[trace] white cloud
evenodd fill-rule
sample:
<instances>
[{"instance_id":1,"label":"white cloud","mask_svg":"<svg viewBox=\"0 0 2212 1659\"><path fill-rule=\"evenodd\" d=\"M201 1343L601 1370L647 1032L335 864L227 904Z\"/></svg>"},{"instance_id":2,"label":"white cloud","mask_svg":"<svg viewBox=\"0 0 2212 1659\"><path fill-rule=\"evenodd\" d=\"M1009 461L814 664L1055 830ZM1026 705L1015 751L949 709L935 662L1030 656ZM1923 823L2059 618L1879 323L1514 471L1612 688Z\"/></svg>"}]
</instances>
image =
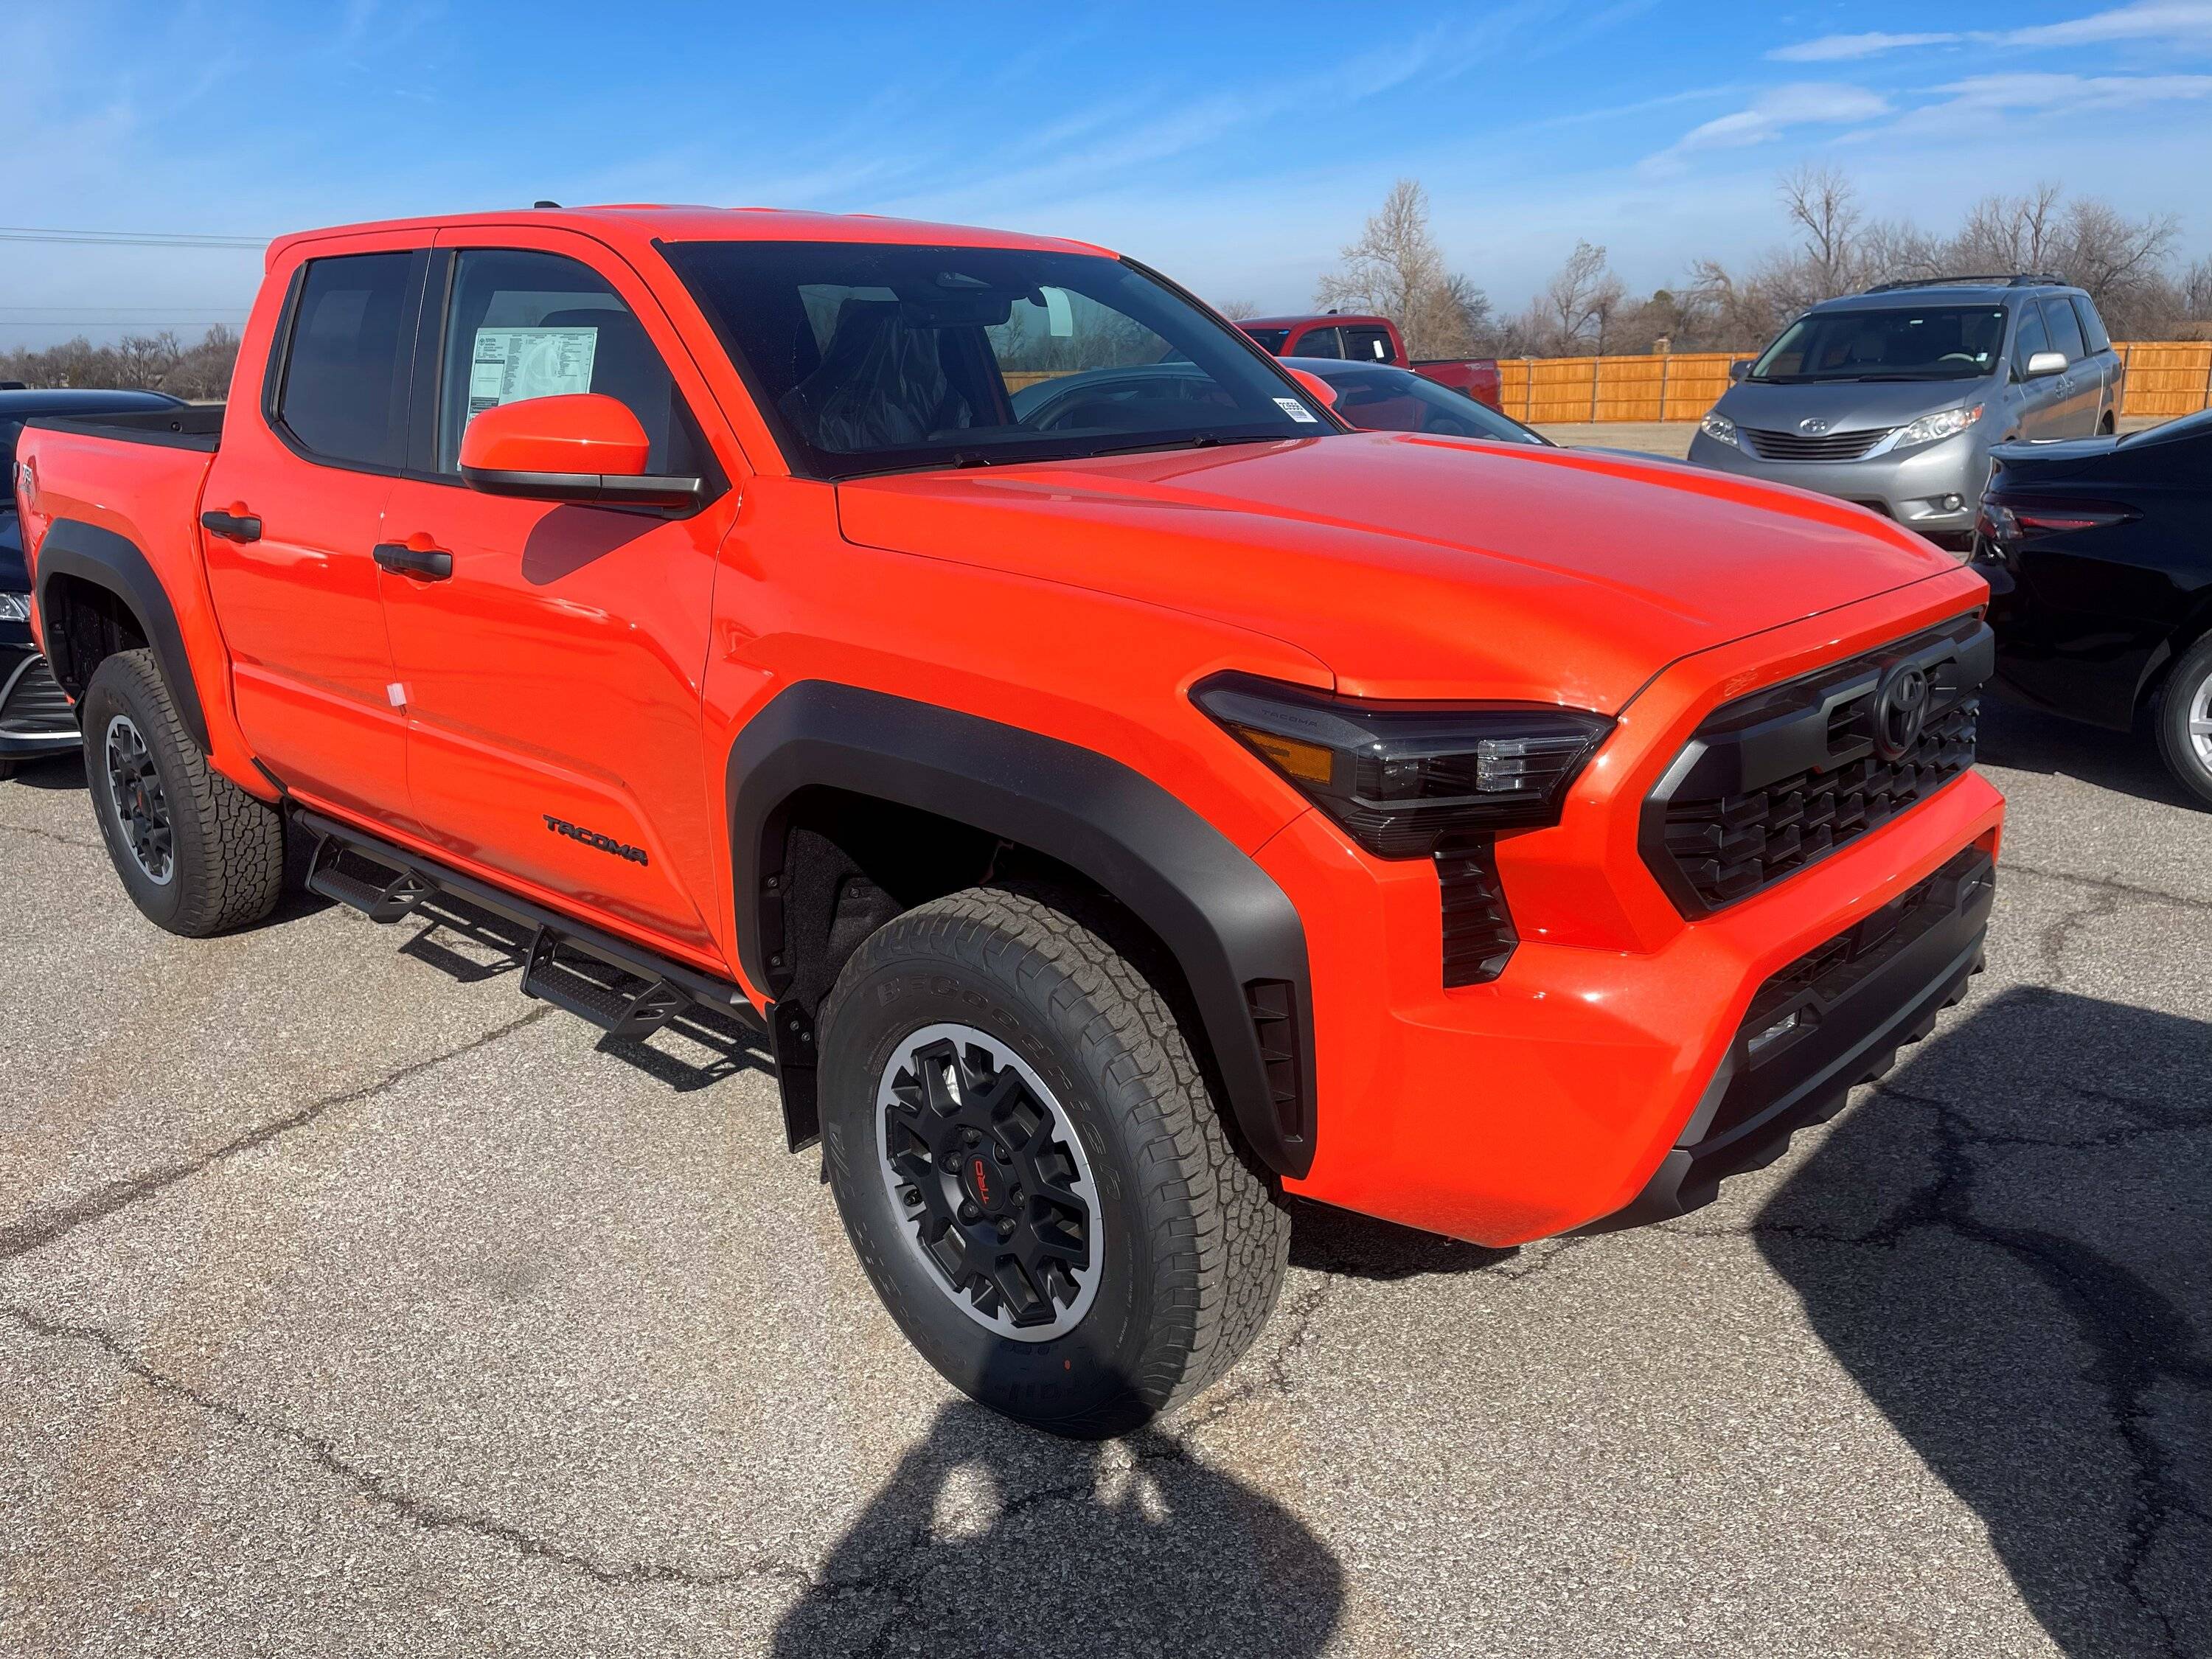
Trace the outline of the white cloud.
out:
<instances>
[{"instance_id":1,"label":"white cloud","mask_svg":"<svg viewBox=\"0 0 2212 1659\"><path fill-rule=\"evenodd\" d=\"M2142 0L2136 3L2057 23L2018 28L2005 32L1999 38L2006 45L2027 47L2057 47L2112 42L2154 40L2168 44L2212 47L2212 4L2198 0Z\"/></svg>"},{"instance_id":2,"label":"white cloud","mask_svg":"<svg viewBox=\"0 0 2212 1659\"><path fill-rule=\"evenodd\" d=\"M1842 83L1811 82L1785 85L1761 93L1746 108L1711 119L1691 130L1669 148L1645 159L1641 170L1656 175L1681 171L1688 155L1701 152L1748 147L1764 143L1800 126L1846 125L1869 121L1889 113L1892 106L1883 96L1863 88Z\"/></svg>"},{"instance_id":3,"label":"white cloud","mask_svg":"<svg viewBox=\"0 0 2212 1659\"><path fill-rule=\"evenodd\" d=\"M2124 76L2082 76L2053 73L2020 73L1974 76L1942 85L1935 90L1951 94L1948 101L1920 113L1932 115L2032 110L2042 112L2129 107L2212 96L2212 75Z\"/></svg>"},{"instance_id":4,"label":"white cloud","mask_svg":"<svg viewBox=\"0 0 2212 1659\"><path fill-rule=\"evenodd\" d=\"M1789 62L1825 62L1863 58L1897 50L1960 42L1967 37L1956 32L1909 33L1871 32L1854 34L1832 34L1774 50L1765 54L1769 59Z\"/></svg>"}]
</instances>

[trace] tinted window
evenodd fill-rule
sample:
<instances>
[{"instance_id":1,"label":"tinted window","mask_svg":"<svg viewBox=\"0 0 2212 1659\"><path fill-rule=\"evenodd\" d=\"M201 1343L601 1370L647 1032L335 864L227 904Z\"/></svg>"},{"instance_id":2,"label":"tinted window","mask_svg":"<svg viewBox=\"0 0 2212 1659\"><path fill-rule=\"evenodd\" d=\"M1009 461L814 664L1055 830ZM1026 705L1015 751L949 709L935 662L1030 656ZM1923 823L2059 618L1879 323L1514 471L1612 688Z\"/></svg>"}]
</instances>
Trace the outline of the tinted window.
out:
<instances>
[{"instance_id":1,"label":"tinted window","mask_svg":"<svg viewBox=\"0 0 2212 1659\"><path fill-rule=\"evenodd\" d=\"M1395 359L1388 332L1379 327L1346 325L1341 329L1344 357L1348 360L1373 362L1392 362Z\"/></svg>"},{"instance_id":2,"label":"tinted window","mask_svg":"<svg viewBox=\"0 0 2212 1659\"><path fill-rule=\"evenodd\" d=\"M1795 321L1753 367L1751 380L1790 382L1863 380L1976 379L1992 371L2002 349L2006 313L1999 307L1899 307L1811 313Z\"/></svg>"},{"instance_id":3,"label":"tinted window","mask_svg":"<svg viewBox=\"0 0 2212 1659\"><path fill-rule=\"evenodd\" d=\"M1338 330L1333 326L1311 329L1300 335L1291 355L1303 357L1340 358L1346 355L1340 342Z\"/></svg>"},{"instance_id":4,"label":"tinted window","mask_svg":"<svg viewBox=\"0 0 2212 1659\"><path fill-rule=\"evenodd\" d=\"M468 421L484 409L538 397L589 392L613 396L635 413L649 440L648 471L658 475L699 476L703 469L701 447L665 362L635 316L602 277L578 261L538 252L470 249L458 258L441 375L438 462L441 472L457 472L462 436Z\"/></svg>"},{"instance_id":5,"label":"tinted window","mask_svg":"<svg viewBox=\"0 0 2212 1659\"><path fill-rule=\"evenodd\" d=\"M411 346L410 269L416 255L396 252L316 259L304 266L276 412L282 425L309 453L337 462L397 468L403 461L408 357Z\"/></svg>"},{"instance_id":6,"label":"tinted window","mask_svg":"<svg viewBox=\"0 0 2212 1659\"><path fill-rule=\"evenodd\" d=\"M2078 362L2087 355L2087 349L2072 307L2063 298L2045 301L2043 307L2052 348L2064 354L2070 363Z\"/></svg>"},{"instance_id":7,"label":"tinted window","mask_svg":"<svg viewBox=\"0 0 2212 1659\"><path fill-rule=\"evenodd\" d=\"M675 245L665 250L749 383L795 469L811 477L842 477L890 470L1073 459L1125 451L1330 435L1338 430L1232 327L1131 265L1109 258L1035 249L855 243L717 241ZM1031 388L1080 376L1084 394L1072 400ZM1123 372L1173 368L1175 374L1146 374L1133 389Z\"/></svg>"},{"instance_id":8,"label":"tinted window","mask_svg":"<svg viewBox=\"0 0 2212 1659\"><path fill-rule=\"evenodd\" d=\"M2030 303L2021 308L2014 354L2014 362L2016 368L2024 374L2029 361L2035 354L2050 349L2049 337L2039 307Z\"/></svg>"},{"instance_id":9,"label":"tinted window","mask_svg":"<svg viewBox=\"0 0 2212 1659\"><path fill-rule=\"evenodd\" d=\"M1279 355L1289 334L1289 329L1282 327L1247 328L1244 331L1264 349L1273 355Z\"/></svg>"},{"instance_id":10,"label":"tinted window","mask_svg":"<svg viewBox=\"0 0 2212 1659\"><path fill-rule=\"evenodd\" d=\"M1548 441L1515 421L1462 394L1404 369L1382 366L1346 366L1315 369L1337 393L1336 412L1352 425L1364 429L1409 431L1470 437L1509 443L1547 444Z\"/></svg>"},{"instance_id":11,"label":"tinted window","mask_svg":"<svg viewBox=\"0 0 2212 1659\"><path fill-rule=\"evenodd\" d=\"M2072 296L2071 303L2088 349L2091 353L2099 353L2110 349L2112 342L2092 302L2085 296Z\"/></svg>"}]
</instances>

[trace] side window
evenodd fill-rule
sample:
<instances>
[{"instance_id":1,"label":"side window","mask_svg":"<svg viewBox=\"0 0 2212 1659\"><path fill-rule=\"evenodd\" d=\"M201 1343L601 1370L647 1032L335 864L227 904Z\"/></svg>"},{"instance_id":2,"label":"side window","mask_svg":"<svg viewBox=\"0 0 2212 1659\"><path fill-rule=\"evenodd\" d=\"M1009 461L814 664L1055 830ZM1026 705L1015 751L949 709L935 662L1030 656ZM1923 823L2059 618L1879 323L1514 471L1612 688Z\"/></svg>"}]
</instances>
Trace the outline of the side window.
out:
<instances>
[{"instance_id":1,"label":"side window","mask_svg":"<svg viewBox=\"0 0 2212 1659\"><path fill-rule=\"evenodd\" d=\"M2112 343L2108 334L2092 302L2085 296L2073 296L2071 302L2088 349L2091 353L2100 353L2110 349Z\"/></svg>"},{"instance_id":2,"label":"side window","mask_svg":"<svg viewBox=\"0 0 2212 1659\"><path fill-rule=\"evenodd\" d=\"M437 464L441 473L457 473L462 436L469 420L484 409L533 398L589 392L613 396L635 413L651 443L647 471L659 475L697 476L704 471L704 447L665 363L636 317L603 278L579 261L539 252L482 248L459 253L444 336L439 392Z\"/></svg>"},{"instance_id":3,"label":"side window","mask_svg":"<svg viewBox=\"0 0 2212 1659\"><path fill-rule=\"evenodd\" d=\"M412 345L410 252L394 252L322 258L307 263L301 283L274 410L276 421L309 453L336 463L397 469L404 459L409 356Z\"/></svg>"},{"instance_id":4,"label":"side window","mask_svg":"<svg viewBox=\"0 0 2212 1659\"><path fill-rule=\"evenodd\" d=\"M1340 358L1346 355L1339 343L1339 331L1334 326L1312 328L1298 337L1290 355L1301 357Z\"/></svg>"},{"instance_id":5,"label":"side window","mask_svg":"<svg viewBox=\"0 0 2212 1659\"><path fill-rule=\"evenodd\" d=\"M1345 325L1340 331L1343 342L1343 354L1346 358L1362 362L1390 362L1395 361L1388 332L1379 327Z\"/></svg>"},{"instance_id":6,"label":"side window","mask_svg":"<svg viewBox=\"0 0 2212 1659\"><path fill-rule=\"evenodd\" d=\"M2045 300L2043 306L2053 349L2063 353L2070 364L2079 362L2089 354L2072 306L2063 297Z\"/></svg>"},{"instance_id":7,"label":"side window","mask_svg":"<svg viewBox=\"0 0 2212 1659\"><path fill-rule=\"evenodd\" d=\"M2016 371L2024 377L2028 362L2035 354L2051 349L2039 307L2030 301L2021 307L2014 350L2014 364Z\"/></svg>"}]
</instances>

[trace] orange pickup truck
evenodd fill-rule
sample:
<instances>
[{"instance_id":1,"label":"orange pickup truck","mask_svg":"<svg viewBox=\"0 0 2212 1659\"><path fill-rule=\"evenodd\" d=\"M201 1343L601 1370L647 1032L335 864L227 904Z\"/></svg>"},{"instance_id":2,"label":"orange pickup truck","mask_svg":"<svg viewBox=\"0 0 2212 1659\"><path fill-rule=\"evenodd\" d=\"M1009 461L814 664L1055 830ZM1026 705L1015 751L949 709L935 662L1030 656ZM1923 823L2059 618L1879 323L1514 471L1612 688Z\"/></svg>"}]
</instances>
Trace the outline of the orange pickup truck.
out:
<instances>
[{"instance_id":1,"label":"orange pickup truck","mask_svg":"<svg viewBox=\"0 0 2212 1659\"><path fill-rule=\"evenodd\" d=\"M20 441L16 483L41 646L83 726L93 811L124 888L155 924L202 936L265 915L297 836L311 888L390 921L445 894L533 927L523 989L634 1038L699 1003L758 1020L793 1149L816 1142L852 1241L891 1315L953 1383L1009 1413L1064 1433L1115 1431L1218 1377L1255 1335L1279 1291L1296 1194L1494 1246L1685 1210L1836 1106L1960 994L1982 952L2002 802L1972 769L1978 690L1991 663L1982 579L1912 535L1841 503L1717 474L1533 446L1349 429L1257 344L1160 276L1095 246L876 218L625 205L374 224L293 235L273 246L227 408L33 422ZM1016 413L1008 380L1173 360L1188 372Z\"/></svg>"}]
</instances>

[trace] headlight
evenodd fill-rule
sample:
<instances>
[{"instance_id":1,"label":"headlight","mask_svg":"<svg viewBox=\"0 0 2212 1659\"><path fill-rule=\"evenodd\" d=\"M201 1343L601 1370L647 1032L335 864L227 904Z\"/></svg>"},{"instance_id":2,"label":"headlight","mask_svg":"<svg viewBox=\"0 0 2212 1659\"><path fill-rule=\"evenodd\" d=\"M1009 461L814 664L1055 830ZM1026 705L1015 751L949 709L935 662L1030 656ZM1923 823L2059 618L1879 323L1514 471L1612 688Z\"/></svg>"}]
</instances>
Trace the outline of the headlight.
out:
<instances>
[{"instance_id":1,"label":"headlight","mask_svg":"<svg viewBox=\"0 0 2212 1659\"><path fill-rule=\"evenodd\" d=\"M0 623L27 623L30 616L30 595L21 592L0 592Z\"/></svg>"},{"instance_id":2,"label":"headlight","mask_svg":"<svg viewBox=\"0 0 2212 1659\"><path fill-rule=\"evenodd\" d=\"M1978 405L1948 410L1921 417L1904 428L1894 440L1893 447L1905 447L1939 441L1959 434L1979 421L1984 413L1984 405Z\"/></svg>"},{"instance_id":3,"label":"headlight","mask_svg":"<svg viewBox=\"0 0 2212 1659\"><path fill-rule=\"evenodd\" d=\"M1699 424L1700 431L1705 435L1717 441L1740 447L1735 423L1730 419L1714 411L1709 411L1702 418Z\"/></svg>"},{"instance_id":4,"label":"headlight","mask_svg":"<svg viewBox=\"0 0 2212 1659\"><path fill-rule=\"evenodd\" d=\"M1333 817L1367 850L1386 859L1427 858L1452 839L1557 823L1567 789L1614 723L1595 714L1531 704L1460 705L1384 702L1331 696L1246 676L1224 675L1205 683L1194 695L1200 706L1285 780Z\"/></svg>"}]
</instances>

